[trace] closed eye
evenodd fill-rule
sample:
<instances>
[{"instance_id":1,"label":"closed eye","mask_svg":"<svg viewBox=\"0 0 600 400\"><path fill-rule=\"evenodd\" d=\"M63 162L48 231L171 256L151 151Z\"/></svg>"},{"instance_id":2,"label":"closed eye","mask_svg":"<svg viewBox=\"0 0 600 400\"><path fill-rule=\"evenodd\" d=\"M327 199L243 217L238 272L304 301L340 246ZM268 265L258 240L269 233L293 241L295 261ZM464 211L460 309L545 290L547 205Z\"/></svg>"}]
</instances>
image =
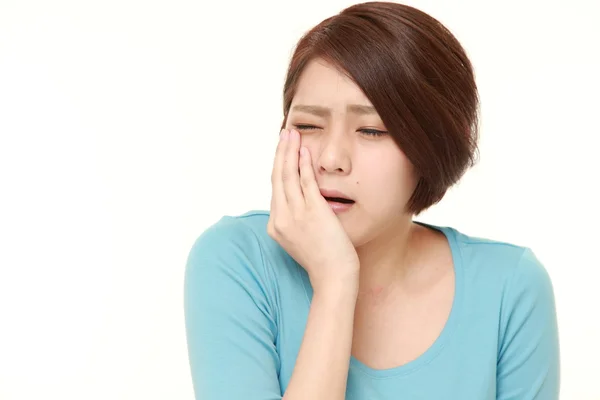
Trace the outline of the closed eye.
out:
<instances>
[{"instance_id":1,"label":"closed eye","mask_svg":"<svg viewBox=\"0 0 600 400\"><path fill-rule=\"evenodd\" d=\"M310 125L306 125L298 124L293 126L299 130L311 130L318 129L318 127Z\"/></svg>"},{"instance_id":2,"label":"closed eye","mask_svg":"<svg viewBox=\"0 0 600 400\"><path fill-rule=\"evenodd\" d=\"M357 130L367 136L382 136L388 134L388 132L374 129L366 128L365 128ZM320 129L319 127L311 125L302 124L301 124L294 125L295 128L301 131Z\"/></svg>"}]
</instances>

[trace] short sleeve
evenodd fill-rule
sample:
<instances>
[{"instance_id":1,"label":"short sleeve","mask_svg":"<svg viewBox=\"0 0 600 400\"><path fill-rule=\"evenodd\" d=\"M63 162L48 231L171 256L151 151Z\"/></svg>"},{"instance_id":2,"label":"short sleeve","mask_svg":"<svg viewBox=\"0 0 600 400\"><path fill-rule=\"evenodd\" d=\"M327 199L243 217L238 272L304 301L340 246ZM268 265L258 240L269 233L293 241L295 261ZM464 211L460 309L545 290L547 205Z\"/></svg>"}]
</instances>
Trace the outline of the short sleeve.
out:
<instances>
[{"instance_id":1,"label":"short sleeve","mask_svg":"<svg viewBox=\"0 0 600 400\"><path fill-rule=\"evenodd\" d=\"M267 276L259 242L253 231L242 222L232 217L225 217L204 232L195 242L188 256L184 282L184 308L189 361L196 400L231 400L236 399L259 400L281 400L281 391L278 378L279 360L275 343L277 335L276 320L267 292Z\"/></svg>"},{"instance_id":2,"label":"short sleeve","mask_svg":"<svg viewBox=\"0 0 600 400\"><path fill-rule=\"evenodd\" d=\"M506 287L503 299L500 322L501 327L497 371L497 400L555 400L559 398L560 379L559 356L559 345L555 301L551 280L546 270L530 249L525 249L520 261Z\"/></svg>"}]
</instances>

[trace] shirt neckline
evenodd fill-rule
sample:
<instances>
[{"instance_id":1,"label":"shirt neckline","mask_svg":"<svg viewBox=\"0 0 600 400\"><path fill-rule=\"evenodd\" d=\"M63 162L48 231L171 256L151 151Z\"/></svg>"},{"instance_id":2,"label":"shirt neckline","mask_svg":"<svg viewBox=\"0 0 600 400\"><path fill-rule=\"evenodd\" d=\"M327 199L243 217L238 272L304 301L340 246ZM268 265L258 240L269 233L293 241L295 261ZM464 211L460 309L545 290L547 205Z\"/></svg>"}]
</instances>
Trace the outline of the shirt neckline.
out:
<instances>
[{"instance_id":1,"label":"shirt neckline","mask_svg":"<svg viewBox=\"0 0 600 400\"><path fill-rule=\"evenodd\" d=\"M375 378L386 378L394 376L405 375L412 373L433 361L442 351L448 343L456 329L462 308L464 292L464 275L461 252L456 239L456 232L451 227L439 226L417 221L412 221L428 228L437 230L443 233L448 241L450 247L455 275L455 290L450 313L440 334L428 349L423 352L419 357L400 366L384 369L375 369L370 367L351 355L350 362L350 368L358 370L365 374Z\"/></svg>"},{"instance_id":2,"label":"shirt neckline","mask_svg":"<svg viewBox=\"0 0 600 400\"><path fill-rule=\"evenodd\" d=\"M371 377L380 379L395 376L406 375L414 372L433 361L443 350L456 330L463 306L464 288L464 276L462 255L459 246L456 235L456 231L451 227L435 225L418 221L412 221L427 228L437 230L443 233L449 244L452 256L453 265L455 276L455 290L450 313L440 334L428 349L423 352L419 357L400 366L384 369L375 369L368 366L353 356L350 357L350 370L355 370ZM303 280L308 302L310 306L313 293L308 276L301 266L298 266L302 280Z\"/></svg>"}]
</instances>

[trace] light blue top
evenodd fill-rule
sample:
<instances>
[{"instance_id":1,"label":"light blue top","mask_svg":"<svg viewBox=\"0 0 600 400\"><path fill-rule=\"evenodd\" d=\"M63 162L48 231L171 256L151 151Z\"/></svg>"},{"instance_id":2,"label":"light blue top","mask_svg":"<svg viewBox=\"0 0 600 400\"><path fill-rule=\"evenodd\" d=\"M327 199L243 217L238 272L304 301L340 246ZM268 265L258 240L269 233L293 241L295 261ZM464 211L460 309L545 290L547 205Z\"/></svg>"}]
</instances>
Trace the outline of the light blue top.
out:
<instances>
[{"instance_id":1,"label":"light blue top","mask_svg":"<svg viewBox=\"0 0 600 400\"><path fill-rule=\"evenodd\" d=\"M455 268L455 296L449 318L439 337L427 351L415 360L395 368L376 371L352 357L349 370L346 399L475 400L553 400L559 397L559 347L553 288L546 270L529 248L468 236L450 227L441 227L418 222L424 226L442 231L449 241ZM269 214L265 211L251 211L239 216L225 216L205 231L197 240L190 251L185 274L185 312L189 357L196 400L272 400L281 398L289 383L303 336L312 297L312 289L306 272L265 232Z\"/></svg>"}]
</instances>

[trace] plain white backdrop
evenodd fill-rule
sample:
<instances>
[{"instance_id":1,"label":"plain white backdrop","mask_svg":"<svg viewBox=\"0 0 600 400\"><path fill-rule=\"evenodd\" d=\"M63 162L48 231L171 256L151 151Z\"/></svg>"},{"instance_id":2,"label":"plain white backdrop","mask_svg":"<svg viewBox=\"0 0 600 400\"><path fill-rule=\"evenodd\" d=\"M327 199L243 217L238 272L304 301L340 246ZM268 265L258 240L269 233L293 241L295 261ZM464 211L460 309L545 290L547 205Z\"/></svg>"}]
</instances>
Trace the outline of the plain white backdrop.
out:
<instances>
[{"instance_id":1,"label":"plain white backdrop","mask_svg":"<svg viewBox=\"0 0 600 400\"><path fill-rule=\"evenodd\" d=\"M353 2L339 0L267 1L34 1L0 0L0 400L58 399L65 400L194 399L187 359L183 313L183 272L189 249L199 234L221 217L269 207L271 166L282 116L281 91L287 63L300 34ZM456 228L466 233L531 246L552 276L557 302L562 358L562 400L599 400L600 318L598 205L600 82L598 2L594 0L564 1L418 0L405 2L426 11L446 24L464 45L475 67L482 101L480 161L440 203L417 219Z\"/></svg>"}]
</instances>

